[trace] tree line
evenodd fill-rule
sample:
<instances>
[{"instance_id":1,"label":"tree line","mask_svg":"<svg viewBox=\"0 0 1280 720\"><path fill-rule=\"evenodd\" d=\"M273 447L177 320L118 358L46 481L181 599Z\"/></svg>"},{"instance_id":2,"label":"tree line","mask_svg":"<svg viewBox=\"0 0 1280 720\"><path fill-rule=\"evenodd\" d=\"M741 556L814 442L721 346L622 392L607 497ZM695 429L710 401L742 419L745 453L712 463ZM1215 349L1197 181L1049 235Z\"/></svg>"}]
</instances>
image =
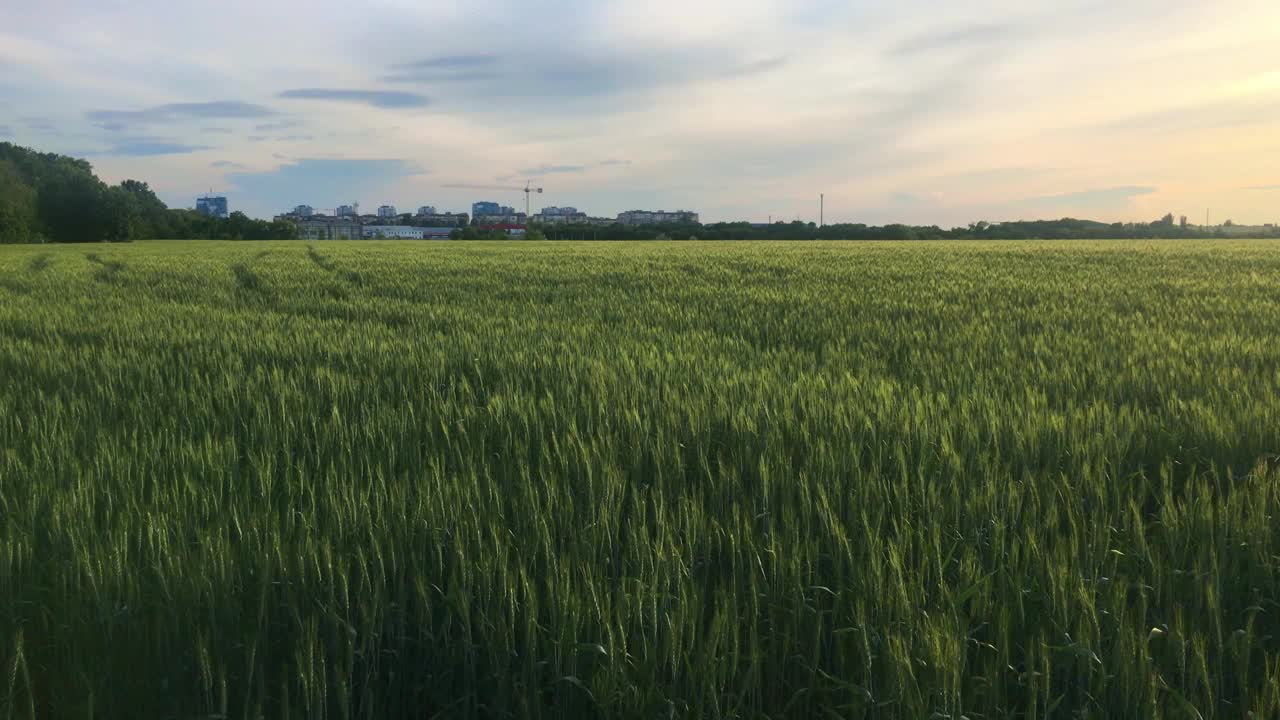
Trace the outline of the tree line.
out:
<instances>
[{"instance_id":1,"label":"tree line","mask_svg":"<svg viewBox=\"0 0 1280 720\"><path fill-rule=\"evenodd\" d=\"M1174 224L1170 215L1151 223L1106 223L1068 218L1056 220L991 223L985 221L948 229L937 226L834 224L818 227L816 223L795 221L769 224L754 224L743 222L700 224L662 224L639 226L592 226L586 225L544 226L537 229L548 239L599 240L684 240L689 239L712 240L963 240L986 239L998 240L1049 239L1160 239L1280 238L1280 227L1265 227L1251 233L1235 232L1231 224L1213 228Z\"/></svg>"},{"instance_id":2,"label":"tree line","mask_svg":"<svg viewBox=\"0 0 1280 720\"><path fill-rule=\"evenodd\" d=\"M111 186L101 181L87 161L51 153L42 153L5 142L0 144L0 243L63 242L125 242L144 239L209 239L248 240L289 239L297 237L297 228L290 222L255 220L237 211L227 218L216 218L191 210L168 208L144 182L130 180Z\"/></svg>"}]
</instances>

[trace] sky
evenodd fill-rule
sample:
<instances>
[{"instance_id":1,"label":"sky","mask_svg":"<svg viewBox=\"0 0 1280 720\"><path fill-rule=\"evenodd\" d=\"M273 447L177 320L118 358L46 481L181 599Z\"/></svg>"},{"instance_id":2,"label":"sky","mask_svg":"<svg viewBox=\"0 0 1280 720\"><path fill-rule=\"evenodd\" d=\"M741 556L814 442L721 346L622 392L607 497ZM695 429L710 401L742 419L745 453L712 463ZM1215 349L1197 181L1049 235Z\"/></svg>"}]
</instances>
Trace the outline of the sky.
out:
<instances>
[{"instance_id":1,"label":"sky","mask_svg":"<svg viewBox=\"0 0 1280 720\"><path fill-rule=\"evenodd\" d=\"M847 0L369 0L358 3L323 0L5 0L0 15L0 140L86 158L105 180L144 179L172 207L193 207L196 195L213 190L253 217L267 217L305 203L323 210L342 204L467 211L477 199L523 207L522 191L461 188L543 186L532 207L571 205L599 217L631 209L693 209L710 221L816 220L825 193L825 221L962 225L973 221L1081 217L1112 221L1150 221L1168 213L1244 224L1280 222L1280 5L1274 0L969 0L963 3Z\"/></svg>"}]
</instances>

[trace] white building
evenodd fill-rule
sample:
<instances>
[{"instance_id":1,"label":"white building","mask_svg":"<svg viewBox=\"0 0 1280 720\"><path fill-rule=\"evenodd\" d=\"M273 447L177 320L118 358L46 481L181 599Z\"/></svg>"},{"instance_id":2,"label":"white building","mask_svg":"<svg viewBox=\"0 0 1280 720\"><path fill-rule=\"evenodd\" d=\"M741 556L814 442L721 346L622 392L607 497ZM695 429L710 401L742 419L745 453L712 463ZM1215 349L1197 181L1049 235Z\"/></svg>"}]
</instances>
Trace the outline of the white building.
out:
<instances>
[{"instance_id":1,"label":"white building","mask_svg":"<svg viewBox=\"0 0 1280 720\"><path fill-rule=\"evenodd\" d=\"M433 206L422 206L418 208L417 213L418 216L430 216L437 215L437 209Z\"/></svg>"},{"instance_id":2,"label":"white building","mask_svg":"<svg viewBox=\"0 0 1280 720\"><path fill-rule=\"evenodd\" d=\"M385 205L378 208L377 215L380 218L384 219L395 218L398 214L395 207L390 205Z\"/></svg>"},{"instance_id":3,"label":"white building","mask_svg":"<svg viewBox=\"0 0 1280 720\"><path fill-rule=\"evenodd\" d=\"M365 225L362 231L363 239L424 239L426 228L395 225Z\"/></svg>"}]
</instances>

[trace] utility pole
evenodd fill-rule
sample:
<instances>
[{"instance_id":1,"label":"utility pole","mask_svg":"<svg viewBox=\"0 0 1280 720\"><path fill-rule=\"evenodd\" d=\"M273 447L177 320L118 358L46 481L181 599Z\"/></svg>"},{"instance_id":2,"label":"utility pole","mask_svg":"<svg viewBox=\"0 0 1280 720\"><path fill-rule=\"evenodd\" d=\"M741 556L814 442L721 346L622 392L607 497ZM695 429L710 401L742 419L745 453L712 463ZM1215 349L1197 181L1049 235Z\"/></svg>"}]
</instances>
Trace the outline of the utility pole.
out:
<instances>
[{"instance_id":1,"label":"utility pole","mask_svg":"<svg viewBox=\"0 0 1280 720\"><path fill-rule=\"evenodd\" d=\"M820 219L819 228L823 227L825 224L825 193L820 194Z\"/></svg>"}]
</instances>

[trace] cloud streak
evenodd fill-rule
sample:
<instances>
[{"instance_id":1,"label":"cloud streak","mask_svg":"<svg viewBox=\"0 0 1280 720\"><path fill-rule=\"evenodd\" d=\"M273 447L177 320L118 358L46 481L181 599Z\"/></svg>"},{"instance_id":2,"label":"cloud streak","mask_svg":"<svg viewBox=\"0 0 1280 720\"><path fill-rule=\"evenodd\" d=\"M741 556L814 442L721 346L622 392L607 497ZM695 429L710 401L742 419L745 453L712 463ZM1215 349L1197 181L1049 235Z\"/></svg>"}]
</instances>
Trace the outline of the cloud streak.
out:
<instances>
[{"instance_id":1,"label":"cloud streak","mask_svg":"<svg viewBox=\"0 0 1280 720\"><path fill-rule=\"evenodd\" d=\"M255 125L253 129L259 132L266 132L296 128L304 125L304 121L293 119L289 120L284 120L276 122L264 123Z\"/></svg>"},{"instance_id":2,"label":"cloud streak","mask_svg":"<svg viewBox=\"0 0 1280 720\"><path fill-rule=\"evenodd\" d=\"M722 73L720 77L729 78L738 78L755 76L785 67L790 61L789 57L778 56L740 65Z\"/></svg>"},{"instance_id":3,"label":"cloud streak","mask_svg":"<svg viewBox=\"0 0 1280 720\"><path fill-rule=\"evenodd\" d=\"M449 56L392 65L378 80L389 83L443 87L439 92L442 105L461 99L486 101L482 108L496 107L493 102L519 103L521 107L559 113L579 112L582 108L572 106L618 96L636 97L665 88L678 88L697 83L750 78L785 69L792 61L788 55L773 55L755 59L740 51L694 45L669 47L657 54L647 47L613 46L603 48L587 42L552 48L539 48L528 53ZM592 110L600 114L611 109L597 105Z\"/></svg>"},{"instance_id":4,"label":"cloud streak","mask_svg":"<svg viewBox=\"0 0 1280 720\"><path fill-rule=\"evenodd\" d=\"M382 77L383 81L397 83L449 83L468 82L493 79L499 75L496 68L500 61L498 55L486 54L461 54L430 58L395 65L391 68L393 72Z\"/></svg>"},{"instance_id":5,"label":"cloud streak","mask_svg":"<svg viewBox=\"0 0 1280 720\"><path fill-rule=\"evenodd\" d=\"M54 132L56 129L50 119L43 117L25 117L21 119L27 129L39 132Z\"/></svg>"},{"instance_id":6,"label":"cloud streak","mask_svg":"<svg viewBox=\"0 0 1280 720\"><path fill-rule=\"evenodd\" d=\"M1280 116L1280 100L1261 100L1247 99L1218 100L1184 105L1154 112L1137 113L1086 128L1088 130L1158 132L1178 132L1221 129L1248 125L1269 123L1271 118Z\"/></svg>"},{"instance_id":7,"label":"cloud streak","mask_svg":"<svg viewBox=\"0 0 1280 720\"><path fill-rule=\"evenodd\" d=\"M1060 194L1043 196L1026 199L1026 203L1048 206L1064 206L1096 205L1109 206L1116 203L1126 202L1134 198L1158 192L1159 188L1148 186L1120 186L1105 188L1091 189Z\"/></svg>"},{"instance_id":8,"label":"cloud streak","mask_svg":"<svg viewBox=\"0 0 1280 720\"><path fill-rule=\"evenodd\" d=\"M900 57L955 50L966 50L999 42L1009 37L1014 30L1009 26L1002 24L979 24L955 29L910 37L889 49L889 55Z\"/></svg>"},{"instance_id":9,"label":"cloud streak","mask_svg":"<svg viewBox=\"0 0 1280 720\"><path fill-rule=\"evenodd\" d=\"M468 69L493 65L497 60L496 55L480 54L460 54L462 55L441 56L402 64L398 66L406 69L445 69L449 70Z\"/></svg>"},{"instance_id":10,"label":"cloud streak","mask_svg":"<svg viewBox=\"0 0 1280 720\"><path fill-rule=\"evenodd\" d=\"M538 177L555 174L578 173L584 172L587 168L581 165L550 165L544 164L535 167L519 170L517 174L521 175Z\"/></svg>"},{"instance_id":11,"label":"cloud streak","mask_svg":"<svg viewBox=\"0 0 1280 720\"><path fill-rule=\"evenodd\" d=\"M177 103L161 105L135 111L97 110L86 113L87 118L96 125L105 129L116 131L137 125L170 123L194 119L255 119L273 116L275 112L266 107L256 104L234 101L215 101L202 103Z\"/></svg>"},{"instance_id":12,"label":"cloud streak","mask_svg":"<svg viewBox=\"0 0 1280 720\"><path fill-rule=\"evenodd\" d=\"M422 108L431 104L430 99L418 93L395 91L318 88L304 88L284 91L277 95L279 99L325 101L362 104L385 109L403 109Z\"/></svg>"},{"instance_id":13,"label":"cloud streak","mask_svg":"<svg viewBox=\"0 0 1280 720\"><path fill-rule=\"evenodd\" d=\"M152 138L135 138L121 141L98 154L111 156L132 157L145 157L188 154L213 149L207 146L191 145L179 142Z\"/></svg>"}]
</instances>

